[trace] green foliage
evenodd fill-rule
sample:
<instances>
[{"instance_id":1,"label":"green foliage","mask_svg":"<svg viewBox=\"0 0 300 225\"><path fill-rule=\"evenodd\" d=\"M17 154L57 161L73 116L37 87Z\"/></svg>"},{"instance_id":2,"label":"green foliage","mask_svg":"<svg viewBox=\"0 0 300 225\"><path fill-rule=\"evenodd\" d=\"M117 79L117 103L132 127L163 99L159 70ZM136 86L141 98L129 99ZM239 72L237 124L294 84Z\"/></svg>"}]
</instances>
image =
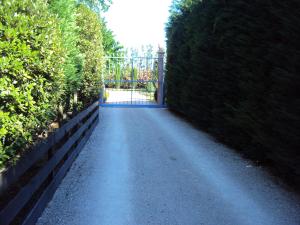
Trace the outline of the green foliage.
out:
<instances>
[{"instance_id":1,"label":"green foliage","mask_svg":"<svg viewBox=\"0 0 300 225\"><path fill-rule=\"evenodd\" d=\"M116 88L120 88L121 73L122 71L121 72L121 68L120 64L117 64L115 67L115 80L117 81L116 84Z\"/></svg>"},{"instance_id":2,"label":"green foliage","mask_svg":"<svg viewBox=\"0 0 300 225\"><path fill-rule=\"evenodd\" d=\"M101 11L107 11L112 3L112 0L79 0L78 2L86 4L88 7L98 13Z\"/></svg>"},{"instance_id":3,"label":"green foliage","mask_svg":"<svg viewBox=\"0 0 300 225\"><path fill-rule=\"evenodd\" d=\"M0 6L0 110L0 167L2 167L4 162L13 157L25 146L33 142L34 137L36 133L42 131L47 125L50 119L55 117L56 113L56 108L62 95L64 79L62 67L60 62L64 63L64 56L60 31L57 26L58 20L50 14L47 8L47 4L42 0L30 1L32 0L2 0Z\"/></svg>"},{"instance_id":4,"label":"green foliage","mask_svg":"<svg viewBox=\"0 0 300 225\"><path fill-rule=\"evenodd\" d=\"M14 160L25 150L31 147L41 133L49 128L49 124L55 120L61 121L66 111L76 112L77 109L82 109L98 98L101 82L101 72L103 52L103 44L102 33L104 33L101 19L98 14L86 5L78 4L76 0L2 0L0 6L0 130L0 169L7 161ZM104 4L107 1L97 1ZM84 1L92 3L96 1ZM113 43L117 41L109 40Z\"/></svg>"},{"instance_id":5,"label":"green foliage","mask_svg":"<svg viewBox=\"0 0 300 225\"><path fill-rule=\"evenodd\" d=\"M137 68L133 68L133 72L132 70L133 76L133 80L136 81L138 80L138 69ZM134 90L137 86L137 82L133 82L132 85Z\"/></svg>"},{"instance_id":6,"label":"green foliage","mask_svg":"<svg viewBox=\"0 0 300 225\"><path fill-rule=\"evenodd\" d=\"M122 56L123 50L123 48L120 44L115 38L112 31L111 30L107 28L107 25L103 18L102 21L102 30L103 46L104 54L107 56Z\"/></svg>"},{"instance_id":7,"label":"green foliage","mask_svg":"<svg viewBox=\"0 0 300 225\"><path fill-rule=\"evenodd\" d=\"M84 57L84 64L83 68L82 77L81 87L79 91L79 100L82 101L83 105L88 105L94 100L98 98L99 92L101 85L101 71L103 52L101 26L101 21L95 12L91 11L89 8L82 4L77 7L77 25L79 28L79 36L78 47L81 53Z\"/></svg>"},{"instance_id":8,"label":"green foliage","mask_svg":"<svg viewBox=\"0 0 300 225\"><path fill-rule=\"evenodd\" d=\"M66 84L65 87L65 100L66 98L65 106L66 111L74 111L71 107L71 101L72 97L79 89L81 84L83 63L83 58L76 44L79 42L79 29L76 24L76 0L52 0L51 3L51 9L56 15L57 13L60 23L60 28L62 32L63 38L63 44L66 54L66 60L63 65ZM73 107L76 106L72 103Z\"/></svg>"},{"instance_id":9,"label":"green foliage","mask_svg":"<svg viewBox=\"0 0 300 225\"><path fill-rule=\"evenodd\" d=\"M290 1L250 1L240 0L229 1L197 0L186 0L184 1L175 1L171 10L171 16L167 28L167 73L166 77L167 89L167 99L169 107L183 113L193 120L204 129L215 135L218 139L239 149L256 159L272 161L279 171L300 183L299 177L300 171L299 160L300 112L298 92L300 85L300 67L298 62L300 58L300 47L299 43L300 29L298 25L300 21L299 9L300 5L299 1L294 0Z\"/></svg>"}]
</instances>

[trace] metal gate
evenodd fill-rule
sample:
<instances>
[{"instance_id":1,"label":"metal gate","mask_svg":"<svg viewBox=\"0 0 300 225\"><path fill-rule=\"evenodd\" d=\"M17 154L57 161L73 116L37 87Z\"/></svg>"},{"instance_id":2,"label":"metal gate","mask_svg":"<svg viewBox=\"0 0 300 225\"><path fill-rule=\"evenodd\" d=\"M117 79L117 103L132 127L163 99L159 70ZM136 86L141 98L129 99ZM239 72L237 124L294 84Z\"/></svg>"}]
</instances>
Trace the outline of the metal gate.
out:
<instances>
[{"instance_id":1,"label":"metal gate","mask_svg":"<svg viewBox=\"0 0 300 225\"><path fill-rule=\"evenodd\" d=\"M164 68L163 70L164 62L164 52L159 53L157 58L141 57L105 57L105 64L102 75L103 85L100 95L100 102L101 106L112 107L112 106L135 107L162 107L164 103L163 89L164 85Z\"/></svg>"}]
</instances>

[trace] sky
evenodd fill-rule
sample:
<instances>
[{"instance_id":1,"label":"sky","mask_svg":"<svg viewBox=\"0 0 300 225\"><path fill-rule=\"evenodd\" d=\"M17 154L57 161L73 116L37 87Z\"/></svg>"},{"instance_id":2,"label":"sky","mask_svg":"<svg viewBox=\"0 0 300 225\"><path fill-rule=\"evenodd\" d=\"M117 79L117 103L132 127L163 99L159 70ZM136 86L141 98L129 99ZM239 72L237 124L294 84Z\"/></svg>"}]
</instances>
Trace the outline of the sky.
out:
<instances>
[{"instance_id":1,"label":"sky","mask_svg":"<svg viewBox=\"0 0 300 225\"><path fill-rule=\"evenodd\" d=\"M153 47L158 49L158 46L161 46L165 48L165 24L167 23L169 14L169 7L171 4L172 0L113 0L113 3L107 13L105 13L105 17L109 28L113 31L117 40L126 48L139 48L143 45L151 44Z\"/></svg>"}]
</instances>

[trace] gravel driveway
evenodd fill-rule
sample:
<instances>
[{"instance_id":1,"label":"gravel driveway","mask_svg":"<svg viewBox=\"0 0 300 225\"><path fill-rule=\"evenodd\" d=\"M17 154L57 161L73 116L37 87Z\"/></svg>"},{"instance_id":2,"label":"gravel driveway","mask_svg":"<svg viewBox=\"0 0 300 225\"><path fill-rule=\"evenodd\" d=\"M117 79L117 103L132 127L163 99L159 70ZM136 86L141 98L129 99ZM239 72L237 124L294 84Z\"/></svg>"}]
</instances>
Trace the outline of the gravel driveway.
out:
<instances>
[{"instance_id":1,"label":"gravel driveway","mask_svg":"<svg viewBox=\"0 0 300 225\"><path fill-rule=\"evenodd\" d=\"M217 143L209 136L173 115L166 109L139 109L101 108L99 124L57 191L37 224L62 225L226 225L300 225L300 201L295 195L285 190L275 183L271 177L261 168L255 166L250 162L242 158L235 152Z\"/></svg>"},{"instance_id":2,"label":"gravel driveway","mask_svg":"<svg viewBox=\"0 0 300 225\"><path fill-rule=\"evenodd\" d=\"M151 105L156 104L154 97L154 92L147 92L146 90L142 89L133 89L131 92L131 89L111 89L107 88L106 91L107 92L109 96L105 103L108 104L144 104Z\"/></svg>"}]
</instances>

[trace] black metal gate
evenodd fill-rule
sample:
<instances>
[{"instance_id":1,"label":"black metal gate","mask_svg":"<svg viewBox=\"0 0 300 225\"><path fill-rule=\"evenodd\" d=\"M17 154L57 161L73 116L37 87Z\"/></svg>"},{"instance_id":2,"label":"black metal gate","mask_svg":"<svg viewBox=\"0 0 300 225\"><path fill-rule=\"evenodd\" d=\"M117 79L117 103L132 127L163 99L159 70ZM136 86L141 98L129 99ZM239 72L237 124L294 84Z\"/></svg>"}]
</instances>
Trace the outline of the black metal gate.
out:
<instances>
[{"instance_id":1,"label":"black metal gate","mask_svg":"<svg viewBox=\"0 0 300 225\"><path fill-rule=\"evenodd\" d=\"M105 58L105 64L102 75L103 83L103 87L100 94L100 98L101 106L122 106L126 107L130 106L145 107L161 107L164 105L163 98L163 53L161 53L158 58L140 57L109 57Z\"/></svg>"}]
</instances>

